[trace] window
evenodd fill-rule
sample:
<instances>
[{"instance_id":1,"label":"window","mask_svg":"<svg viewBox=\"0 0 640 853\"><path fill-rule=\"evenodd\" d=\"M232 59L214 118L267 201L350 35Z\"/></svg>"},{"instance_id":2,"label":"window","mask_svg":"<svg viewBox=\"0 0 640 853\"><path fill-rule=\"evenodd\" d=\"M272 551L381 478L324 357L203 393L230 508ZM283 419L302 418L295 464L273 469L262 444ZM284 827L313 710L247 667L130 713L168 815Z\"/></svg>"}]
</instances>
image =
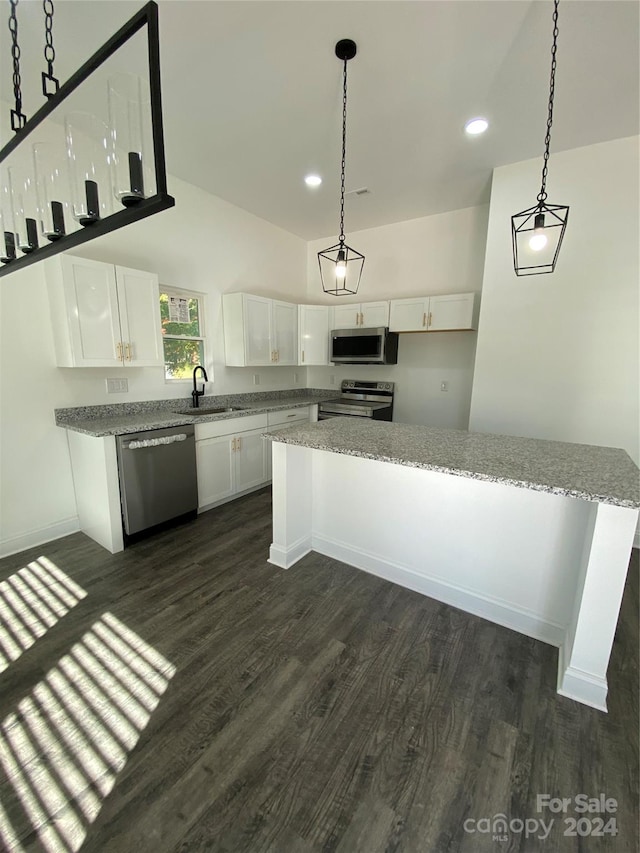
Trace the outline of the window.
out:
<instances>
[{"instance_id":1,"label":"window","mask_svg":"<svg viewBox=\"0 0 640 853\"><path fill-rule=\"evenodd\" d=\"M204 348L204 296L180 290L170 290L160 287L160 306L165 368L165 379L170 380L183 380L191 378L193 369L197 364L204 364L205 357Z\"/></svg>"}]
</instances>

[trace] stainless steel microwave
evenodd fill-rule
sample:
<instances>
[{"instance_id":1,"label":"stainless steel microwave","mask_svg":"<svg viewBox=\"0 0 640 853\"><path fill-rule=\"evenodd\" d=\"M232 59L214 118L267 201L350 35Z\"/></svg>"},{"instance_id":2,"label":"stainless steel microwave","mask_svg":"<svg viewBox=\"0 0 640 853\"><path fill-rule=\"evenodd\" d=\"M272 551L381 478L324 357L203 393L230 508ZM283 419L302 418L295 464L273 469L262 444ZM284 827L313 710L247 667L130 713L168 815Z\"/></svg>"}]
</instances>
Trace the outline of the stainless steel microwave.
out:
<instances>
[{"instance_id":1,"label":"stainless steel microwave","mask_svg":"<svg viewBox=\"0 0 640 853\"><path fill-rule=\"evenodd\" d=\"M359 328L332 330L330 344L330 361L335 363L356 364L397 364L398 333L391 332L385 327L378 328Z\"/></svg>"}]
</instances>

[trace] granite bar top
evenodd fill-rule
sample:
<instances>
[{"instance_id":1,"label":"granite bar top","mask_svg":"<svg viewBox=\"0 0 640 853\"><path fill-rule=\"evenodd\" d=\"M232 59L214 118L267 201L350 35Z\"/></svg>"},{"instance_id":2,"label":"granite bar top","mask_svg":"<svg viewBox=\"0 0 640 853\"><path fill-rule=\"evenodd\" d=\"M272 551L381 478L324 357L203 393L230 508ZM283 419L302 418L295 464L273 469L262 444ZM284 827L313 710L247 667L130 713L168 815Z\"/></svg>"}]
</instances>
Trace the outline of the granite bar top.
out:
<instances>
[{"instance_id":1,"label":"granite bar top","mask_svg":"<svg viewBox=\"0 0 640 853\"><path fill-rule=\"evenodd\" d=\"M242 410L195 416L191 413L191 400L186 398L82 407L55 409L56 424L60 427L95 437L120 435L162 428L244 417L283 409L303 407L317 404L323 400L335 398L337 392L324 389L290 389L278 392L257 392L244 394L208 396L200 397L199 412L209 409L233 406L241 406Z\"/></svg>"},{"instance_id":2,"label":"granite bar top","mask_svg":"<svg viewBox=\"0 0 640 853\"><path fill-rule=\"evenodd\" d=\"M493 434L488 434L351 418L336 417L318 423L295 426L269 433L266 437L273 441L492 482L629 508L640 508L640 472L627 453L620 449Z\"/></svg>"}]
</instances>

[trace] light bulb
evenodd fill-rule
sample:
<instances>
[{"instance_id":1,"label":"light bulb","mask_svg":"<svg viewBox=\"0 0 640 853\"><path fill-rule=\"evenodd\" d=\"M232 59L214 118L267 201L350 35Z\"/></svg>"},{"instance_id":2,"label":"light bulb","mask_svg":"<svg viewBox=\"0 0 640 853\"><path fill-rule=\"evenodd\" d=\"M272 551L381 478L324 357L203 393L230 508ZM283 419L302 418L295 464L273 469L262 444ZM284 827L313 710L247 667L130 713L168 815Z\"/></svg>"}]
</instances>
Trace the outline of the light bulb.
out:
<instances>
[{"instance_id":1,"label":"light bulb","mask_svg":"<svg viewBox=\"0 0 640 853\"><path fill-rule=\"evenodd\" d=\"M481 117L477 117L466 122L464 128L467 134L472 135L478 135L484 133L487 129L489 125L487 120Z\"/></svg>"},{"instance_id":2,"label":"light bulb","mask_svg":"<svg viewBox=\"0 0 640 853\"><path fill-rule=\"evenodd\" d=\"M530 249L534 251L539 251L543 249L547 244L548 240L546 236L541 229L535 229L533 236L529 239L529 245Z\"/></svg>"},{"instance_id":3,"label":"light bulb","mask_svg":"<svg viewBox=\"0 0 640 853\"><path fill-rule=\"evenodd\" d=\"M313 174L308 174L304 179L306 184L310 187L317 187L322 184L322 179L320 176Z\"/></svg>"},{"instance_id":4,"label":"light bulb","mask_svg":"<svg viewBox=\"0 0 640 853\"><path fill-rule=\"evenodd\" d=\"M346 276L347 269L345 260L339 260L336 264L336 269L335 271L337 279L344 279Z\"/></svg>"}]
</instances>

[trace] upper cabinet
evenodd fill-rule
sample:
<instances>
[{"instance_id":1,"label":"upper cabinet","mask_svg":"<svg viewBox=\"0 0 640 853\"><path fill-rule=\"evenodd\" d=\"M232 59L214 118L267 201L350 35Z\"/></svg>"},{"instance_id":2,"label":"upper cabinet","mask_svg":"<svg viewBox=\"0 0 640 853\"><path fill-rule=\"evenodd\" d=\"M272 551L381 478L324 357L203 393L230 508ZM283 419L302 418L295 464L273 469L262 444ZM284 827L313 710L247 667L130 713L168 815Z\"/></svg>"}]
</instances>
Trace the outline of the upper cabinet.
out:
<instances>
[{"instance_id":1,"label":"upper cabinet","mask_svg":"<svg viewBox=\"0 0 640 853\"><path fill-rule=\"evenodd\" d=\"M65 255L60 255L46 262L47 289L50 305L57 365L64 367L135 367L164 366L161 332L158 278L155 274Z\"/></svg>"},{"instance_id":2,"label":"upper cabinet","mask_svg":"<svg viewBox=\"0 0 640 853\"><path fill-rule=\"evenodd\" d=\"M369 328L385 327L389 325L389 301L384 301L341 305L332 307L331 329L343 329L360 327Z\"/></svg>"},{"instance_id":3,"label":"upper cabinet","mask_svg":"<svg viewBox=\"0 0 640 853\"><path fill-rule=\"evenodd\" d=\"M298 363L303 366L314 365L329 365L329 318L330 310L329 306L309 305L298 305L299 346L298 353Z\"/></svg>"},{"instance_id":4,"label":"upper cabinet","mask_svg":"<svg viewBox=\"0 0 640 853\"><path fill-rule=\"evenodd\" d=\"M297 305L248 294L234 293L223 295L223 315L225 350L225 363L229 366L240 366L297 365Z\"/></svg>"},{"instance_id":5,"label":"upper cabinet","mask_svg":"<svg viewBox=\"0 0 640 853\"><path fill-rule=\"evenodd\" d=\"M477 328L479 300L477 293L463 293L428 296L394 300L390 301L390 310L389 327L391 331L402 332L472 330Z\"/></svg>"}]
</instances>

